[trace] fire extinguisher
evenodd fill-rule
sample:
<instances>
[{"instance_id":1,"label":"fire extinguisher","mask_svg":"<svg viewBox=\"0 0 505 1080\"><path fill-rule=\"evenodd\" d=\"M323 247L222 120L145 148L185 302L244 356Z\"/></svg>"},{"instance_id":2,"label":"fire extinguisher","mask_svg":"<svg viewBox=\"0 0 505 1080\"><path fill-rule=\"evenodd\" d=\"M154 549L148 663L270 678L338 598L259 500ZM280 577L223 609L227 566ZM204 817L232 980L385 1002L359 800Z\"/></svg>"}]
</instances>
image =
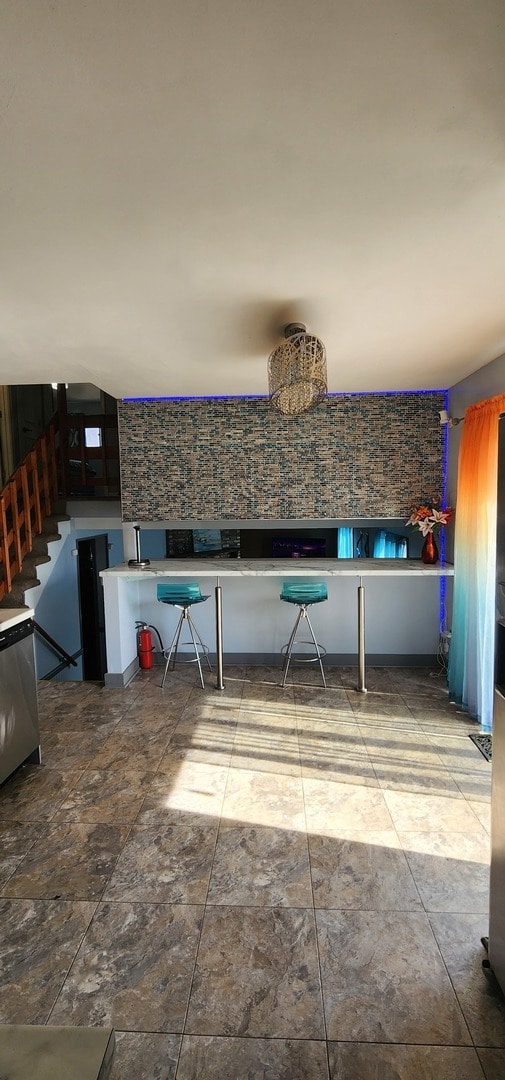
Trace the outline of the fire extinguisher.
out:
<instances>
[{"instance_id":1,"label":"fire extinguisher","mask_svg":"<svg viewBox=\"0 0 505 1080\"><path fill-rule=\"evenodd\" d=\"M151 669L153 666L153 661L154 647L152 637L151 630L155 631L160 641L161 651L163 651L163 647L158 630L153 626L149 626L144 622L136 622L137 634L137 651L139 659L139 664L142 669Z\"/></svg>"}]
</instances>

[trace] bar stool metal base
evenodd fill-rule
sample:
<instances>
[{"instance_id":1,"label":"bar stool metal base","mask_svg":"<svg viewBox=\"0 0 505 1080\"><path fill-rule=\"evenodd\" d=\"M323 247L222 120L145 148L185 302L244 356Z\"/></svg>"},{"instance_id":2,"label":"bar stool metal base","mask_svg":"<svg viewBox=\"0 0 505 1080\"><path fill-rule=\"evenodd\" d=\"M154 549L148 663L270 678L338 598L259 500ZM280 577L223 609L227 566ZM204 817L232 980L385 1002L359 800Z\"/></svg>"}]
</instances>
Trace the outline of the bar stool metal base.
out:
<instances>
[{"instance_id":1,"label":"bar stool metal base","mask_svg":"<svg viewBox=\"0 0 505 1080\"><path fill-rule=\"evenodd\" d=\"M307 610L307 605L302 603L291 635L287 644L282 647L281 652L286 655L283 667L283 673L282 686L285 687L289 669L291 663L319 663L323 685L326 690L327 686L322 662L322 658L326 653L326 649L317 642ZM302 619L305 619L311 635L311 640L298 640L296 636L300 623ZM315 654L306 656L298 655L294 655L294 648L298 645L313 645L315 650Z\"/></svg>"},{"instance_id":2,"label":"bar stool metal base","mask_svg":"<svg viewBox=\"0 0 505 1080\"><path fill-rule=\"evenodd\" d=\"M166 677L171 665L171 670L175 669L175 663L196 663L198 667L201 686L205 689L200 653L205 660L211 673L212 669L209 658L209 649L203 642L189 611L189 606L183 606L182 611L169 649L164 651L166 663L161 685L162 690L164 688ZM182 659L176 655L181 645L193 645L195 656ZM180 642L182 628L186 620L191 637L191 641Z\"/></svg>"}]
</instances>

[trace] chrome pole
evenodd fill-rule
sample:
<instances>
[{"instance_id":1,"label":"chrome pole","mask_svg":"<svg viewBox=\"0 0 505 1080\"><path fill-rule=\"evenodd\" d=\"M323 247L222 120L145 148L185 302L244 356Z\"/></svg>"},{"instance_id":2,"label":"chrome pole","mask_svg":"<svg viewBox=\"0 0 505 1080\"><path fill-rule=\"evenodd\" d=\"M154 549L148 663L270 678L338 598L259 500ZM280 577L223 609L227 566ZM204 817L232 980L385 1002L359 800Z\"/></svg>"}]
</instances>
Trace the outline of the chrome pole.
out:
<instances>
[{"instance_id":1,"label":"chrome pole","mask_svg":"<svg viewBox=\"0 0 505 1080\"><path fill-rule=\"evenodd\" d=\"M357 691L366 693L367 689L365 683L365 590L360 576L358 591L358 680Z\"/></svg>"},{"instance_id":2,"label":"chrome pole","mask_svg":"<svg viewBox=\"0 0 505 1080\"><path fill-rule=\"evenodd\" d=\"M215 589L215 603L216 625L216 690L224 690L223 673L223 648L222 625L222 590L219 581L218 577Z\"/></svg>"}]
</instances>

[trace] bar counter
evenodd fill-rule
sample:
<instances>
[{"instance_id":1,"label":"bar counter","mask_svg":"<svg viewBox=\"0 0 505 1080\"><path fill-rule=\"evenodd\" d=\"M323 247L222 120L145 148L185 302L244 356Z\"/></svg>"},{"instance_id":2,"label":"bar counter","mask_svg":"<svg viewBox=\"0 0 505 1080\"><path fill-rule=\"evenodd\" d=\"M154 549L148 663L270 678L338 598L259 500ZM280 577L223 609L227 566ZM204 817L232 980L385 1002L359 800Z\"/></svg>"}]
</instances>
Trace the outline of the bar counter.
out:
<instances>
[{"instance_id":1,"label":"bar counter","mask_svg":"<svg viewBox=\"0 0 505 1080\"><path fill-rule=\"evenodd\" d=\"M357 605L358 611L357 630L358 690L365 692L365 580L376 578L396 578L398 582L408 579L441 578L452 576L454 572L452 564L439 562L435 566L423 564L420 559L319 559L294 558L288 559L230 559L197 558L156 560L146 566L136 567L124 563L101 572L104 590L108 672L105 679L106 686L125 685L137 671L135 622L142 618L141 591L150 579L184 578L188 581L203 579L214 579L214 590L216 631L216 662L217 672L216 689L223 689L222 606L222 592L221 579L260 578L357 578Z\"/></svg>"}]
</instances>

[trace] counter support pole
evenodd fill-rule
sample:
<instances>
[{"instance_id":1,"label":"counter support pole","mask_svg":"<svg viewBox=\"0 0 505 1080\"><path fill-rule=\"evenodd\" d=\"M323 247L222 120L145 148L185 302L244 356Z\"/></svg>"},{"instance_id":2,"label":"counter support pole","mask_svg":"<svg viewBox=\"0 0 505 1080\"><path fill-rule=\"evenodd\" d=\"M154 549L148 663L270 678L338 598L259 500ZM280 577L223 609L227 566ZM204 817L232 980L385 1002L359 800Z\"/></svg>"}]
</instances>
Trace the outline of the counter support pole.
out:
<instances>
[{"instance_id":1,"label":"counter support pole","mask_svg":"<svg viewBox=\"0 0 505 1080\"><path fill-rule=\"evenodd\" d=\"M360 576L358 590L358 681L357 690L366 694L367 690L365 683L365 590Z\"/></svg>"},{"instance_id":2,"label":"counter support pole","mask_svg":"<svg viewBox=\"0 0 505 1080\"><path fill-rule=\"evenodd\" d=\"M223 673L223 649L222 626L222 591L218 577L215 589L216 638L216 690L224 690Z\"/></svg>"}]
</instances>

